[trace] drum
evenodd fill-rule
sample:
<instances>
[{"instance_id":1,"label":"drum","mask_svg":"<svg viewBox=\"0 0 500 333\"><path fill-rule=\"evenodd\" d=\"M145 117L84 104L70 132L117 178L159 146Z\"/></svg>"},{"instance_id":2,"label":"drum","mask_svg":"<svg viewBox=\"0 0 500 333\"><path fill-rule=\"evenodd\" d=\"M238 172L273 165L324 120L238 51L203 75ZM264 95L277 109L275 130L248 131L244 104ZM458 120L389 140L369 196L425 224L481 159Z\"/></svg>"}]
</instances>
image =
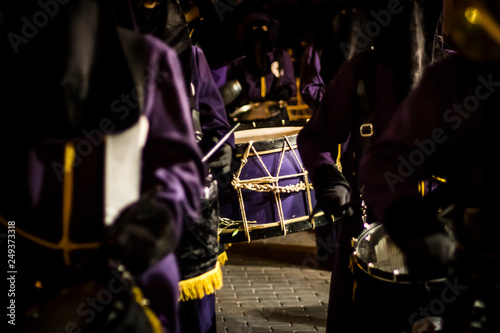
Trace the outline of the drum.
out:
<instances>
[{"instance_id":1,"label":"drum","mask_svg":"<svg viewBox=\"0 0 500 333\"><path fill-rule=\"evenodd\" d=\"M383 281L394 283L408 284L412 283L408 275L408 270L406 266L404 254L401 251L390 239L386 233L382 225L377 223L368 224L357 239L353 239L353 248L354 246L353 258L358 268L370 276ZM438 278L427 283L440 282L445 280L444 278Z\"/></svg>"},{"instance_id":2,"label":"drum","mask_svg":"<svg viewBox=\"0 0 500 333\"><path fill-rule=\"evenodd\" d=\"M365 224L365 228L357 238L353 239L353 272L355 280L354 301L354 313L363 313L364 321L355 321L353 332L362 332L371 331L375 327L384 327L384 331L391 332L441 332L442 326L442 316L446 305L446 299L442 299L443 291L450 286L445 277L420 283L412 283L409 277L404 255L401 251L390 239L381 224L375 222L371 224Z\"/></svg>"},{"instance_id":3,"label":"drum","mask_svg":"<svg viewBox=\"0 0 500 333\"><path fill-rule=\"evenodd\" d=\"M288 116L286 108L286 103L283 101L266 101L264 102L252 103L244 105L238 108L233 112L228 115L234 122L238 121L244 123L261 121L265 121L273 119L280 119L287 120Z\"/></svg>"},{"instance_id":4,"label":"drum","mask_svg":"<svg viewBox=\"0 0 500 333\"><path fill-rule=\"evenodd\" d=\"M308 219L315 204L314 191L307 172L304 168L296 147L297 134L302 127L296 126L285 126L273 128L259 128L235 131L236 155L236 170L230 185L224 188L219 195L221 223L219 227L220 243L229 243L246 241L284 235L295 232L309 230L328 223L322 212L315 215L313 219Z\"/></svg>"}]
</instances>

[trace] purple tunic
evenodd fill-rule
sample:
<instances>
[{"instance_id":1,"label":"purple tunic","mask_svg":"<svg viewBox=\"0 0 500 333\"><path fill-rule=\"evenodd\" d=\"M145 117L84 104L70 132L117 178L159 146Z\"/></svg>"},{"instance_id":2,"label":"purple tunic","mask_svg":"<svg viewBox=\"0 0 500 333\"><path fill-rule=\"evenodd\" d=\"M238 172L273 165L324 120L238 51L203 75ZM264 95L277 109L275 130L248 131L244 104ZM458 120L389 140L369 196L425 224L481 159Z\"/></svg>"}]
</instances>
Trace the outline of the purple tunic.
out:
<instances>
[{"instance_id":1,"label":"purple tunic","mask_svg":"<svg viewBox=\"0 0 500 333\"><path fill-rule=\"evenodd\" d=\"M319 165L335 163L339 144L345 144L349 142L353 149L359 149L361 145L360 140L354 138L350 139L351 132L355 134L359 133L359 111L357 105L357 85L358 81L366 78L367 72L372 71L377 83L374 91L373 112L374 137L382 133L400 101L394 92L397 84L393 75L393 70L389 64L377 64L374 52L363 52L344 64L337 75L328 86L318 109L304 126L299 135L299 150L306 167L313 178L315 171Z\"/></svg>"},{"instance_id":2,"label":"purple tunic","mask_svg":"<svg viewBox=\"0 0 500 333\"><path fill-rule=\"evenodd\" d=\"M21 230L56 245L66 231L70 241L78 243L97 243L101 241L104 226L103 205L103 185L104 145L102 128L88 128L78 137L70 138L76 148L76 156L73 166L73 182L71 212L68 225L63 225L63 192L68 189L60 179L65 174L53 166L64 164L64 147L70 140L48 138L26 142L1 140L0 145L0 159L14 162L8 165L4 164L0 170L0 214L7 220L14 220L18 229L19 255L20 289L27 293L34 284L33 280L40 280L46 290L61 288L72 268L63 263L63 251L49 248L21 237ZM141 37L129 31L120 31L122 44L125 49L134 49L141 42L143 57L138 64L129 59L131 68L143 69L142 76L138 78L143 89L128 90L117 96L116 104L103 103L103 110L116 107L116 111L125 114L138 104L143 105L142 114L149 120L149 130L143 152L141 186L143 191L160 184L162 188L157 198L169 207L172 217L171 221L179 237L182 231L182 221L188 216L195 218L198 213L200 195L204 173L201 161L201 153L194 139L190 109L177 55L161 41L152 37ZM178 276L174 262L167 273L171 282L167 294L178 295ZM76 250L68 254L71 264L87 259L88 251ZM165 298L173 314L177 303L176 297ZM36 301L35 294L27 294L28 301ZM44 106L44 100L39 100L40 110L47 110ZM22 298L20 294L19 317L22 312ZM152 295L154 291L144 288L147 296ZM101 122L102 126L110 127L109 122ZM176 332L173 325L169 332ZM142 93L143 99L136 99ZM175 322L175 317L168 320ZM148 273L143 276L147 279Z\"/></svg>"},{"instance_id":3,"label":"purple tunic","mask_svg":"<svg viewBox=\"0 0 500 333\"><path fill-rule=\"evenodd\" d=\"M155 168L155 180L166 184L166 189L161 196L172 206L175 213L175 222L179 227L186 214L190 217L196 217L198 213L200 186L203 173L200 161L200 152L195 142L187 93L183 88L180 67L176 53L161 41L153 37L144 36L150 46L148 59L151 67L155 66L165 80L158 84L150 79L147 86L147 93L145 97L145 113L150 120L150 133L149 140L155 139L166 147L158 147L163 152L159 155L164 157L164 159L156 155L157 151L152 152L151 156L144 156L151 159L156 163L165 162Z\"/></svg>"},{"instance_id":4,"label":"purple tunic","mask_svg":"<svg viewBox=\"0 0 500 333\"><path fill-rule=\"evenodd\" d=\"M146 37L154 47L151 53L155 60L160 64L159 68L163 71L167 70L167 86L154 90L152 95L150 90L145 102L150 101L151 110L159 105L168 110L159 114L163 119L158 117L156 125L158 131L168 138L172 138L178 149L163 147L161 154L157 152L155 159L159 160L158 155L165 156L166 161L171 161L171 167L175 173L167 178L171 188L167 194L168 199L176 203L178 214L177 227L179 238L182 232L184 221L188 216L190 220L198 217L198 206L190 203L199 203L201 181L200 176L205 172L193 172L188 163L200 167L199 150L194 141L194 134L191 125L192 121L187 94L184 88L183 79L176 53L155 37ZM175 259L172 253L162 261L141 276L141 281L147 295L158 302L153 303L161 308L157 312L163 314L159 316L169 332L179 332L177 313L178 301L178 283L180 279ZM185 160L184 167L181 161L188 151L195 151L198 159L193 161ZM157 288L158 281L162 280L159 276L163 277L162 288ZM173 126L177 123L183 124L182 128L177 129ZM163 171L156 173L164 177L169 174ZM172 115L169 122L164 115Z\"/></svg>"},{"instance_id":5,"label":"purple tunic","mask_svg":"<svg viewBox=\"0 0 500 333\"><path fill-rule=\"evenodd\" d=\"M384 134L367 152L361 162L360 177L365 186L366 197L378 218L383 221L387 210L402 199L420 198L418 191L418 183L434 175L447 179L453 190L454 198L460 203L469 205L480 202L484 197L471 198L464 193L466 172L478 161L491 154L489 147L498 143L494 135L485 142L486 131L491 130L487 122L496 123L497 113L492 111L498 104L499 73L497 65L476 65L468 62L457 54L453 54L427 69L418 87L411 93L398 110ZM492 188L499 184L496 173L487 175ZM402 240L409 236L406 232L393 235ZM491 158L492 168L497 167L498 158ZM482 167L479 172L487 172ZM475 195L485 196L479 192ZM408 227L401 223L402 228ZM488 195L495 195L496 191Z\"/></svg>"},{"instance_id":6,"label":"purple tunic","mask_svg":"<svg viewBox=\"0 0 500 333\"><path fill-rule=\"evenodd\" d=\"M357 104L357 86L359 80L371 80L370 75L374 76L376 84L371 105L373 114L374 137L383 132L384 128L395 111L400 101L395 92L397 83L393 74L393 68L388 64L381 64L377 62L374 52L363 52L343 64L338 73L329 84L319 107L299 133L298 140L298 148L305 166L313 180L317 168L324 164L335 164L339 144L343 144L343 171L352 188L352 197L358 194L355 173L357 169L356 162L352 162L352 151L360 152L362 148L361 138L359 133L360 119L360 111ZM352 250L350 242L352 237L357 236L362 228L362 222L358 215L338 221L334 226L338 243L334 256L327 323L327 332L346 332L350 324L349 315L352 315L353 277L349 268L349 261ZM369 84L365 85L369 94Z\"/></svg>"},{"instance_id":7,"label":"purple tunic","mask_svg":"<svg viewBox=\"0 0 500 333\"><path fill-rule=\"evenodd\" d=\"M215 142L212 138L221 139L230 129L223 101L218 89L211 75L209 66L201 49L193 45L192 50L191 82L194 89L194 106L200 113L200 121L203 134L203 139L200 145L205 155L213 146ZM204 333L215 330L215 294L207 295L200 299L196 299L188 301L182 301L180 305L181 327L181 332L190 333ZM204 232L202 236L207 243L202 244L208 249L213 250L214 243L218 246L217 236L216 232L218 224L215 228L205 227L202 231L192 230L197 227L193 220L185 220L186 236L188 240ZM215 248L215 253L213 257L207 255L207 263L217 263L218 252ZM234 134L225 142L234 147ZM192 243L185 251L193 251ZM181 275L181 279L193 278L193 276L186 277ZM214 220L204 220L204 223L209 223ZM194 274L195 270L191 270L188 274ZM193 231L193 235L187 234ZM199 241L193 244L198 245ZM213 234L209 231L214 230Z\"/></svg>"},{"instance_id":8,"label":"purple tunic","mask_svg":"<svg viewBox=\"0 0 500 333\"><path fill-rule=\"evenodd\" d=\"M461 332L467 330L474 301L481 299L489 310L481 320L490 325L487 330L498 331L498 321L489 316L498 312L498 258L499 248L497 239L500 228L497 219L492 218L498 207L500 179L497 171L500 166L498 151L500 140L498 136L500 71L498 64L471 63L459 55L451 55L426 70L420 83L399 108L384 134L365 154L360 163L360 179L365 184L365 198L392 238L409 256L422 258L422 266L415 266L414 274L421 273L431 267L444 271L449 258L442 257L441 253L432 248L415 250L416 241L422 242L442 233L441 223L436 219L436 211L428 208L434 202L429 202L418 193L418 183L434 176L445 178L449 187L454 208L451 217L453 221L453 231L460 245L457 249L454 266L457 277L453 278L454 283L461 286L461 293L452 306L447 304L444 313L444 323L447 332ZM474 279L461 280L472 274ZM466 219L467 208L473 208ZM439 266L431 265L438 259Z\"/></svg>"}]
</instances>

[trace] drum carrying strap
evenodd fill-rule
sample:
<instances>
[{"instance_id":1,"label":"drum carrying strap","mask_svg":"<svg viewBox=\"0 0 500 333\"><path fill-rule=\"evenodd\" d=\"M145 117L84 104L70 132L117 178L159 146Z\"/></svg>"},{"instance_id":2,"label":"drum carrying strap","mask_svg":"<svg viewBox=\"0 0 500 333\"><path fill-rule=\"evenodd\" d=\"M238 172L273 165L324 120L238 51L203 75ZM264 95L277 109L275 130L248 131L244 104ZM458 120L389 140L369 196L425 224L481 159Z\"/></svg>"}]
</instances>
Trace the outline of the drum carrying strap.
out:
<instances>
[{"instance_id":1,"label":"drum carrying strap","mask_svg":"<svg viewBox=\"0 0 500 333\"><path fill-rule=\"evenodd\" d=\"M357 84L357 94L358 108L360 123L359 131L360 137L360 145L355 152L359 158L370 145L372 141L372 137L374 132L373 119L373 104L375 92L376 77L377 67L376 62L371 62L369 61L365 67L364 73L367 73L366 77L359 80ZM361 200L361 211L363 223L366 223L368 219L368 208L363 200ZM367 84L370 91L371 102L370 104L367 88ZM359 190L362 198L362 184L357 184L361 186ZM354 164L358 164L357 163L354 157Z\"/></svg>"},{"instance_id":2,"label":"drum carrying strap","mask_svg":"<svg viewBox=\"0 0 500 333\"><path fill-rule=\"evenodd\" d=\"M195 134L195 139L198 144L202 141L204 135L203 134L200 117L200 112L197 107L195 98L196 90L194 85L191 81L189 86L190 90L188 91L191 109L192 111L192 115Z\"/></svg>"},{"instance_id":3,"label":"drum carrying strap","mask_svg":"<svg viewBox=\"0 0 500 333\"><path fill-rule=\"evenodd\" d=\"M377 62L371 60L375 58L373 53L367 57L367 60L363 70L364 76L357 81L357 105L359 117L359 133L361 138L359 147L353 147L356 151L356 155L360 156L363 152L371 143L374 130L373 121L373 117L375 94L377 67Z\"/></svg>"},{"instance_id":4,"label":"drum carrying strap","mask_svg":"<svg viewBox=\"0 0 500 333\"><path fill-rule=\"evenodd\" d=\"M359 112L360 112L361 124L359 130L360 135L362 144L360 148L361 153L370 145L373 133L372 114L372 109L369 104L364 80L359 80L357 86L357 92Z\"/></svg>"},{"instance_id":5,"label":"drum carrying strap","mask_svg":"<svg viewBox=\"0 0 500 333\"><path fill-rule=\"evenodd\" d=\"M190 83L188 92L192 114L194 128L195 134L195 139L197 143L201 142L203 138L203 134L200 117L200 112L197 107L195 98L196 90L194 85L191 81Z\"/></svg>"}]
</instances>

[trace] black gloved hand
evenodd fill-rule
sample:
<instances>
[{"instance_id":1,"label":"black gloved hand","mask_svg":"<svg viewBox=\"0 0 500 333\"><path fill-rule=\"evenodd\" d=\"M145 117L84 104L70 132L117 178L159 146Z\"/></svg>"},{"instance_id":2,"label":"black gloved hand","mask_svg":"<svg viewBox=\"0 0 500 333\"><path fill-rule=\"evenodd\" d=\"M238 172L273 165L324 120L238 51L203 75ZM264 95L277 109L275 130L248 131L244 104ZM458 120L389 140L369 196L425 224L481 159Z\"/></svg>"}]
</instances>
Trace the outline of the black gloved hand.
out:
<instances>
[{"instance_id":1,"label":"black gloved hand","mask_svg":"<svg viewBox=\"0 0 500 333\"><path fill-rule=\"evenodd\" d=\"M134 275L138 275L142 273L166 255L174 250L176 246L176 240L175 231L171 221L172 217L168 207L157 199L158 188L144 194L136 203L132 204L123 210L112 225L108 228L105 243L111 257L123 263L127 269Z\"/></svg>"},{"instance_id":2,"label":"black gloved hand","mask_svg":"<svg viewBox=\"0 0 500 333\"><path fill-rule=\"evenodd\" d=\"M426 236L421 238L413 238L401 244L401 248L406 257L406 262L409 274L412 279L417 282L428 281L434 279L439 279L448 276L451 265L453 253L453 245L450 241L449 237L444 233L438 232Z\"/></svg>"},{"instance_id":3,"label":"black gloved hand","mask_svg":"<svg viewBox=\"0 0 500 333\"><path fill-rule=\"evenodd\" d=\"M328 216L332 215L336 218L347 213L348 215L352 215L352 208L346 209L344 205L350 201L350 187L342 173L332 164L325 164L318 167L314 175L313 185L314 185L316 201L319 207Z\"/></svg>"},{"instance_id":4,"label":"black gloved hand","mask_svg":"<svg viewBox=\"0 0 500 333\"><path fill-rule=\"evenodd\" d=\"M352 214L351 208L345 208L344 204L347 204L350 200L350 190L343 185L333 185L333 186L324 188L315 191L316 200L319 206L328 217L332 215L336 218L345 214Z\"/></svg>"},{"instance_id":5,"label":"black gloved hand","mask_svg":"<svg viewBox=\"0 0 500 333\"><path fill-rule=\"evenodd\" d=\"M224 174L229 172L233 154L233 148L228 144L223 144L211 157L208 162L208 166L211 170L211 174Z\"/></svg>"},{"instance_id":6,"label":"black gloved hand","mask_svg":"<svg viewBox=\"0 0 500 333\"><path fill-rule=\"evenodd\" d=\"M438 218L433 203L428 201L432 197L423 197L416 195L412 197L404 197L394 202L386 211L383 218L383 223L386 231L391 238L400 248L405 255L410 278L416 281L427 281L431 279L443 278L449 275L454 254L455 244L453 239L442 223Z\"/></svg>"}]
</instances>

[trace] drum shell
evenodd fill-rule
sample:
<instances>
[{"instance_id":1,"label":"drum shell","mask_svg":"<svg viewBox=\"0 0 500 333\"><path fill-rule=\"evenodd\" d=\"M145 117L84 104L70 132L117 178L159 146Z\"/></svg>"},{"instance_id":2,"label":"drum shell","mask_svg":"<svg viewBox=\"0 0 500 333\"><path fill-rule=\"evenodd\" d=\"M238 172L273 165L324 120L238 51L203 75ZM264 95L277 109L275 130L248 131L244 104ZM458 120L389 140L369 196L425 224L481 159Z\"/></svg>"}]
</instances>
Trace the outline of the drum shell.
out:
<instances>
[{"instance_id":1,"label":"drum shell","mask_svg":"<svg viewBox=\"0 0 500 333\"><path fill-rule=\"evenodd\" d=\"M355 251L352 256L352 270L356 286L353 292L353 313L363 313L364 319L361 321L351 318L353 325L353 332L364 332L383 327L385 332L414 332L415 326L422 325L424 320L433 320L440 323L450 295L443 296L447 289L450 294L450 283L444 278L418 283L413 283L407 272L406 263L401 251L389 239L382 225L374 222L361 232L355 240L353 246ZM387 265L389 257L392 265Z\"/></svg>"},{"instance_id":2,"label":"drum shell","mask_svg":"<svg viewBox=\"0 0 500 333\"><path fill-rule=\"evenodd\" d=\"M280 221L279 207L282 207L284 221L294 220L299 224L287 225L287 232L293 232L311 229L312 225L309 221L309 215L316 203L314 195L314 191L311 186L310 191L304 190L286 193L279 193L279 197L275 192L259 192L241 188L241 193L247 221L250 221L249 226L267 230L255 231L251 238L256 239L276 236L285 234L280 225L276 228L276 222ZM302 161L296 147L297 134L286 136L290 145L293 149L291 149L283 136L253 142L252 145L259 154L260 159L253 154L248 156L246 165L242 168L239 176L240 180L254 179L269 176L268 172L273 176L277 176L279 167L279 175L288 177L278 181L278 186L295 186L301 182L305 185L307 183L311 184L307 175L298 175L304 172ZM221 217L240 222L243 218L237 191L232 186L222 189L219 197ZM236 164L240 166L244 154L249 144L248 142L236 144ZM326 220L322 216L314 219L319 224L327 224ZM235 237L230 242L246 240L239 237ZM221 236L221 242L226 242L226 238ZM287 147L282 157L283 146Z\"/></svg>"},{"instance_id":3,"label":"drum shell","mask_svg":"<svg viewBox=\"0 0 500 333\"><path fill-rule=\"evenodd\" d=\"M369 275L354 264L353 273L356 287L353 293L353 314L361 315L364 319L350 318L353 328L352 332L370 332L377 328L384 328L384 332L398 333L403 332L412 332L413 326L418 325L418 321L424 318L434 317L434 319L442 317L446 304L442 297L449 285L444 281L421 284L407 284L393 283L381 280ZM448 290L446 295L450 296L452 292Z\"/></svg>"}]
</instances>

